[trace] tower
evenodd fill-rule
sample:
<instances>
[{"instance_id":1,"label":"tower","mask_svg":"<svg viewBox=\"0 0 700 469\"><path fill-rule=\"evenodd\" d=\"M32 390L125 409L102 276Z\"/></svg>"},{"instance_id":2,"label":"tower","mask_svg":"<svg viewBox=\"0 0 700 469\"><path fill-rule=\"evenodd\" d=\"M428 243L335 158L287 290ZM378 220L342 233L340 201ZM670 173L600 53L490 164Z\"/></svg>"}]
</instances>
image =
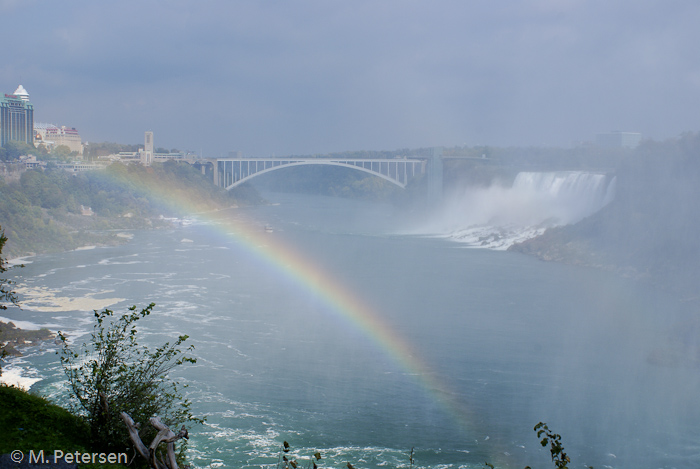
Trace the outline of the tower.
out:
<instances>
[{"instance_id":1,"label":"tower","mask_svg":"<svg viewBox=\"0 0 700 469\"><path fill-rule=\"evenodd\" d=\"M154 150L153 133L152 131L145 131L144 149L141 155L141 163L145 166L150 166L153 161Z\"/></svg>"}]
</instances>

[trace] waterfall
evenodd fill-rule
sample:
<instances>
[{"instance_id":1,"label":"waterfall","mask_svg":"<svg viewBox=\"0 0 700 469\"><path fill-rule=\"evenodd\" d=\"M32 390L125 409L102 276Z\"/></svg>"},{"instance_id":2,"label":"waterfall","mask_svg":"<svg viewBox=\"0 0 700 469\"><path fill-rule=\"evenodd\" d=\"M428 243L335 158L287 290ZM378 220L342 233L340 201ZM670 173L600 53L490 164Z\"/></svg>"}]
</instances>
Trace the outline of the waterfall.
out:
<instances>
[{"instance_id":1,"label":"waterfall","mask_svg":"<svg viewBox=\"0 0 700 469\"><path fill-rule=\"evenodd\" d=\"M575 223L599 210L613 200L615 192L615 178L603 174L578 171L562 172L520 172L510 187L494 184L487 188L471 188L447 196L443 209L429 222L416 231L417 233L441 236L465 243L470 246L497 249L506 249L515 243L537 236L549 227Z\"/></svg>"},{"instance_id":2,"label":"waterfall","mask_svg":"<svg viewBox=\"0 0 700 469\"><path fill-rule=\"evenodd\" d=\"M534 207L535 211L555 218L557 225L575 223L599 210L614 198L615 184L615 178L609 179L606 175L586 172L521 172L516 177L512 186L512 190L515 196L532 197L534 201L543 205L538 207Z\"/></svg>"}]
</instances>

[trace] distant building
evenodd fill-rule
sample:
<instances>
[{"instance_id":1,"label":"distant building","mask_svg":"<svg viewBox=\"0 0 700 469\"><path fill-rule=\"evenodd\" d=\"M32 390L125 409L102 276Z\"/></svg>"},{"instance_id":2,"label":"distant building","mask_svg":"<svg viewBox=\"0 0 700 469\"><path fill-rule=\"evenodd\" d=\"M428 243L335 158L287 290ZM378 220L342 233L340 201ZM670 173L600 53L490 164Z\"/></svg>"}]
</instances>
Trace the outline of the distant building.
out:
<instances>
[{"instance_id":1,"label":"distant building","mask_svg":"<svg viewBox=\"0 0 700 469\"><path fill-rule=\"evenodd\" d=\"M44 145L49 149L62 145L68 147L71 152L77 152L78 155L82 155L84 148L78 131L72 127L61 126L59 127L53 124L37 123L34 124L35 142L38 145Z\"/></svg>"},{"instance_id":2,"label":"distant building","mask_svg":"<svg viewBox=\"0 0 700 469\"><path fill-rule=\"evenodd\" d=\"M171 160L184 160L187 156L182 152L170 152L168 153L154 153L153 160L156 162L163 162Z\"/></svg>"},{"instance_id":3,"label":"distant building","mask_svg":"<svg viewBox=\"0 0 700 469\"><path fill-rule=\"evenodd\" d=\"M46 166L46 162L37 161L36 156L32 155L25 156L20 156L20 163L23 167L23 170L38 168L43 168Z\"/></svg>"},{"instance_id":4,"label":"distant building","mask_svg":"<svg viewBox=\"0 0 700 469\"><path fill-rule=\"evenodd\" d=\"M152 131L146 131L144 137L144 148L139 148L138 151L132 152L123 151L116 154L108 155L107 159L115 160L130 163L139 163L145 166L149 166L155 163L162 163L171 160L187 160L189 155L182 152L178 152L158 153L154 151L154 140Z\"/></svg>"},{"instance_id":5,"label":"distant building","mask_svg":"<svg viewBox=\"0 0 700 469\"><path fill-rule=\"evenodd\" d=\"M54 163L57 168L65 171L73 173L96 170L101 170L106 168L105 164L86 163L76 162L72 162L70 163ZM21 171L39 168L40 169L44 169L48 166L46 161L37 161L36 156L31 155L29 156L21 156L19 163Z\"/></svg>"},{"instance_id":6,"label":"distant building","mask_svg":"<svg viewBox=\"0 0 700 469\"><path fill-rule=\"evenodd\" d=\"M605 147L630 148L635 148L641 141L642 137L641 133L614 131L609 133L602 133L597 135L597 145Z\"/></svg>"},{"instance_id":7,"label":"distant building","mask_svg":"<svg viewBox=\"0 0 700 469\"><path fill-rule=\"evenodd\" d=\"M154 150L153 131L146 131L145 133L144 148L140 155L140 159L141 163L145 166L150 166L153 162Z\"/></svg>"},{"instance_id":8,"label":"distant building","mask_svg":"<svg viewBox=\"0 0 700 469\"><path fill-rule=\"evenodd\" d=\"M57 163L56 166L61 170L74 173L87 171L100 170L105 169L106 166L102 164L73 162L74 163Z\"/></svg>"},{"instance_id":9,"label":"distant building","mask_svg":"<svg viewBox=\"0 0 700 469\"><path fill-rule=\"evenodd\" d=\"M8 142L13 141L23 142L29 144L33 144L34 140L33 124L34 126L33 107L29 100L29 95L21 84L13 94L4 94L4 97L0 97L0 146L5 146Z\"/></svg>"},{"instance_id":10,"label":"distant building","mask_svg":"<svg viewBox=\"0 0 700 469\"><path fill-rule=\"evenodd\" d=\"M46 138L46 132L48 128L53 127L57 127L53 124L35 122L33 126L34 130L34 138L36 144L40 144L45 143Z\"/></svg>"}]
</instances>

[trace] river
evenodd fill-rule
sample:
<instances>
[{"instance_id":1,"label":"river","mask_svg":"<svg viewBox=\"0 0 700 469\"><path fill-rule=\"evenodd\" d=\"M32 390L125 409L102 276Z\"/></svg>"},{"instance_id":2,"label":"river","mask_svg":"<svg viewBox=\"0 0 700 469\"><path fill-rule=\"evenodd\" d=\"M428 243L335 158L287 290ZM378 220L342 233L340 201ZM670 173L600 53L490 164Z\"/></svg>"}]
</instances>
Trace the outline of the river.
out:
<instances>
[{"instance_id":1,"label":"river","mask_svg":"<svg viewBox=\"0 0 700 469\"><path fill-rule=\"evenodd\" d=\"M415 466L435 468L483 467L486 461L499 467L550 466L549 452L540 446L532 427L542 420L560 435L574 467L652 468L697 466L700 462L700 407L696 398L700 377L695 337L697 325L683 303L649 286L597 270L539 261L513 252L468 248L443 237L408 235L405 217L388 206L317 196L270 194L271 205L203 214L171 229L129 233L134 237L126 245L41 256L16 273L25 310L3 312L6 319L66 332L75 342L86 338L92 326L92 309L107 306L120 312L130 305L156 304L155 313L139 325L147 343L158 344L188 333L199 363L176 370L196 413L208 417L205 425L190 429L190 456L196 468L275 466L284 440L304 465L315 451L321 451L323 467L410 467L409 452L414 448ZM28 349L25 357L12 361L7 370L33 382L32 390L63 402L66 389L52 342Z\"/></svg>"}]
</instances>

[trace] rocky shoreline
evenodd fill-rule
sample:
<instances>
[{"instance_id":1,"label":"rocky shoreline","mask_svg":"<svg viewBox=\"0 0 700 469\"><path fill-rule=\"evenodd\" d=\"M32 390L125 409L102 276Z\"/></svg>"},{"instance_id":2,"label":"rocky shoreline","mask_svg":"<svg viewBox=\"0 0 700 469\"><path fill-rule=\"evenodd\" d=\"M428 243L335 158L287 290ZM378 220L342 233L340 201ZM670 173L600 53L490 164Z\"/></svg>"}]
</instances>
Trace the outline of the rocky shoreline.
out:
<instances>
[{"instance_id":1,"label":"rocky shoreline","mask_svg":"<svg viewBox=\"0 0 700 469\"><path fill-rule=\"evenodd\" d=\"M624 277L641 280L650 278L649 272L633 266L620 263L609 253L598 247L590 240L575 236L570 227L556 227L547 230L538 236L513 245L507 250L533 256L544 261L561 263L593 268L609 272L613 272Z\"/></svg>"},{"instance_id":2,"label":"rocky shoreline","mask_svg":"<svg viewBox=\"0 0 700 469\"><path fill-rule=\"evenodd\" d=\"M21 329L16 327L14 323L10 322L4 322L0 321L0 345L4 344L4 346L0 346L0 356L4 351L7 355L14 356L21 356L21 351L18 349L25 346L35 345L42 341L55 339L56 334L45 328L34 330Z\"/></svg>"}]
</instances>

